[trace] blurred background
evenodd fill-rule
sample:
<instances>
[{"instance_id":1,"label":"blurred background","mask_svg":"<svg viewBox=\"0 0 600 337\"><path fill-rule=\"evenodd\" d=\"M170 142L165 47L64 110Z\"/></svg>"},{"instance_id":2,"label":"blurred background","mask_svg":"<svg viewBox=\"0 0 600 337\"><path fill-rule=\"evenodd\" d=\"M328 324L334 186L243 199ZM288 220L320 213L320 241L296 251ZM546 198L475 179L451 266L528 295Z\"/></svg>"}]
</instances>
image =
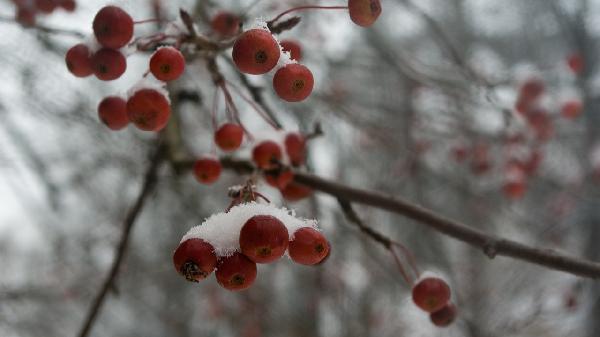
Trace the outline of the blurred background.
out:
<instances>
[{"instance_id":1,"label":"blurred background","mask_svg":"<svg viewBox=\"0 0 600 337\"><path fill-rule=\"evenodd\" d=\"M314 72L316 87L311 97L300 104L286 104L274 95L269 76L250 76L251 83L264 88L264 97L286 129L310 132L317 121L325 133L310 142L308 171L339 182L402 197L492 234L594 260L600 258L600 149L597 144L600 127L600 79L598 72L600 0L384 0L380 19L368 30L352 24L346 11L309 11L300 13L302 23L279 37L297 39L303 47L303 63ZM410 293L389 253L347 221L334 198L318 193L298 203L287 203L276 190L261 182L258 189L274 202L295 209L301 217L316 218L334 247L329 261L318 267L301 267L286 259L272 265L260 265L257 283L245 292L233 293L220 288L213 278L199 284L186 282L172 267L172 254L184 232L228 206L227 187L245 182L247 177L227 170L213 186L199 185L191 174L163 165L158 173L158 183L136 221L121 269L90 336L473 336L572 336L593 337L600 336L600 285L592 281L507 258L489 259L478 250L443 236L405 218L368 207L355 207L364 222L393 239L405 243L414 253L421 269L441 273L450 283L460 316L449 328L439 329L411 302ZM114 82L75 78L65 69L65 50L83 40L69 31L90 35L93 16L107 1L79 0L73 14L60 10L36 17L38 26L65 29L68 33L23 27L14 21L15 5L7 0L0 1L0 336L75 336L94 297L109 270L121 232L123 218L137 196L157 135L132 128L112 132L98 120L96 106L103 96L125 93L146 72L148 53L130 55L126 74ZM215 88L202 60L189 64L184 76L169 87L182 147L194 156L210 152L212 136L210 111ZM152 18L156 2L165 18L176 19L179 7L194 13L200 32L210 30L204 19L223 9L247 16L247 27L257 18L269 18L304 1L116 1L137 20ZM237 101L245 124L254 134L269 133L269 126L241 100ZM222 57L218 61L228 81L240 83L235 70ZM154 32L153 24L136 27L136 36ZM249 145L234 156L248 159ZM320 5L346 5L343 1L331 0Z\"/></svg>"}]
</instances>

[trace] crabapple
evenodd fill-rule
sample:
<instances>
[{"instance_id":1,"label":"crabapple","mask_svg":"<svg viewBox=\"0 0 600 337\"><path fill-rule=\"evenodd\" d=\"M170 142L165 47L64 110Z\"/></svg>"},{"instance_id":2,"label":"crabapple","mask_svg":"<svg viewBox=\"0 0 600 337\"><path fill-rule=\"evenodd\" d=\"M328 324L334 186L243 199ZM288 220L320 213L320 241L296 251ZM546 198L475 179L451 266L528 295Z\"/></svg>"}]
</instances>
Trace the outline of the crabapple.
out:
<instances>
[{"instance_id":1,"label":"crabapple","mask_svg":"<svg viewBox=\"0 0 600 337\"><path fill-rule=\"evenodd\" d=\"M524 179L520 180L508 180L504 183L503 190L503 191L506 196L507 197L511 199L517 199L522 198L526 191L526 183Z\"/></svg>"},{"instance_id":2,"label":"crabapple","mask_svg":"<svg viewBox=\"0 0 600 337\"><path fill-rule=\"evenodd\" d=\"M541 96L545 90L544 83L540 80L536 78L528 78L522 85L520 89L520 98L525 100L529 102L535 100Z\"/></svg>"},{"instance_id":3,"label":"crabapple","mask_svg":"<svg viewBox=\"0 0 600 337\"><path fill-rule=\"evenodd\" d=\"M323 235L322 233L310 227L305 227L297 230L294 234L294 239L289 242L288 250L290 257L294 262L305 265L312 265L317 264L323 260L329 253L329 243Z\"/></svg>"},{"instance_id":4,"label":"crabapple","mask_svg":"<svg viewBox=\"0 0 600 337\"><path fill-rule=\"evenodd\" d=\"M433 324L439 327L446 327L452 323L455 319L457 315L457 308L452 302L448 302L444 307L430 314L430 319Z\"/></svg>"},{"instance_id":5,"label":"crabapple","mask_svg":"<svg viewBox=\"0 0 600 337\"><path fill-rule=\"evenodd\" d=\"M443 308L448 302L450 298L450 288L444 280L436 277L427 277L420 280L412 289L412 297L415 304L423 310L430 313L435 312Z\"/></svg>"},{"instance_id":6,"label":"crabapple","mask_svg":"<svg viewBox=\"0 0 600 337\"><path fill-rule=\"evenodd\" d=\"M29 7L25 7L19 6L18 8L17 6L16 16L15 20L25 27L30 27L35 26L36 20L36 12L34 8Z\"/></svg>"},{"instance_id":7,"label":"crabapple","mask_svg":"<svg viewBox=\"0 0 600 337\"><path fill-rule=\"evenodd\" d=\"M98 106L98 114L100 119L106 126L112 130L119 130L125 127L129 124L129 119L127 114L126 101L122 98L118 96L108 96L101 101Z\"/></svg>"},{"instance_id":8,"label":"crabapple","mask_svg":"<svg viewBox=\"0 0 600 337\"><path fill-rule=\"evenodd\" d=\"M243 128L239 124L231 123L225 123L218 128L214 135L215 142L220 149L224 151L232 151L237 150L240 146L243 140L243 136L244 132Z\"/></svg>"},{"instance_id":9,"label":"crabapple","mask_svg":"<svg viewBox=\"0 0 600 337\"><path fill-rule=\"evenodd\" d=\"M291 182L284 188L280 190L281 193L285 200L292 201L292 202L301 200L311 195L313 190L306 186L293 182Z\"/></svg>"},{"instance_id":10,"label":"crabapple","mask_svg":"<svg viewBox=\"0 0 600 337\"><path fill-rule=\"evenodd\" d=\"M245 222L240 232L239 238L239 242L242 253L256 263L267 263L275 261L283 255L288 247L289 234L284 224L278 219L269 215L255 215Z\"/></svg>"},{"instance_id":11,"label":"crabapple","mask_svg":"<svg viewBox=\"0 0 600 337\"><path fill-rule=\"evenodd\" d=\"M57 5L57 3L53 0L36 0L34 1L35 5L35 8L41 12L47 14L52 12L56 9Z\"/></svg>"},{"instance_id":12,"label":"crabapple","mask_svg":"<svg viewBox=\"0 0 600 337\"><path fill-rule=\"evenodd\" d=\"M293 173L290 169L284 168L286 169L279 170L279 172L265 172L265 179L268 184L274 187L281 189L285 188L287 185L293 181Z\"/></svg>"},{"instance_id":13,"label":"crabapple","mask_svg":"<svg viewBox=\"0 0 600 337\"><path fill-rule=\"evenodd\" d=\"M348 3L349 14L352 21L356 24L363 27L368 27L372 25L377 19L381 12L381 5L379 0L349 0Z\"/></svg>"},{"instance_id":14,"label":"crabapple","mask_svg":"<svg viewBox=\"0 0 600 337\"><path fill-rule=\"evenodd\" d=\"M243 33L238 37L233 46L232 53L233 60L239 70L242 72L250 74L263 74L268 72L276 66L280 56L280 48L278 43L268 31L261 29L251 29Z\"/></svg>"},{"instance_id":15,"label":"crabapple","mask_svg":"<svg viewBox=\"0 0 600 337\"><path fill-rule=\"evenodd\" d=\"M72 12L74 11L76 7L76 3L75 0L61 0L58 5L68 12Z\"/></svg>"},{"instance_id":16,"label":"crabapple","mask_svg":"<svg viewBox=\"0 0 600 337\"><path fill-rule=\"evenodd\" d=\"M311 94L314 84L313 76L310 70L302 64L288 64L277 70L273 78L273 87L278 96L284 100L290 102L298 102L304 100Z\"/></svg>"},{"instance_id":17,"label":"crabapple","mask_svg":"<svg viewBox=\"0 0 600 337\"><path fill-rule=\"evenodd\" d=\"M574 119L578 117L581 113L583 109L582 103L580 101L576 100L570 100L563 104L561 108L561 115L566 118L570 119Z\"/></svg>"},{"instance_id":18,"label":"crabapple","mask_svg":"<svg viewBox=\"0 0 600 337\"><path fill-rule=\"evenodd\" d=\"M305 162L306 150L306 138L302 134L295 132L291 132L286 135L284 142L286 152L293 166L300 166Z\"/></svg>"},{"instance_id":19,"label":"crabapple","mask_svg":"<svg viewBox=\"0 0 600 337\"><path fill-rule=\"evenodd\" d=\"M575 74L579 74L583 71L584 67L584 61L582 56L578 53L573 53L567 57L567 64L570 70Z\"/></svg>"},{"instance_id":20,"label":"crabapple","mask_svg":"<svg viewBox=\"0 0 600 337\"><path fill-rule=\"evenodd\" d=\"M97 13L93 21L93 30L97 40L103 46L107 48L117 49L126 45L131 39L133 35L134 25L133 19L131 17L126 11L116 6L105 6Z\"/></svg>"},{"instance_id":21,"label":"crabapple","mask_svg":"<svg viewBox=\"0 0 600 337\"><path fill-rule=\"evenodd\" d=\"M77 44L69 49L65 55L65 59L66 65L68 69L74 76L79 77L86 77L94 73L94 69L92 68L91 55L89 48L84 44Z\"/></svg>"},{"instance_id":22,"label":"crabapple","mask_svg":"<svg viewBox=\"0 0 600 337\"><path fill-rule=\"evenodd\" d=\"M117 50L107 48L103 48L92 55L91 62L94 73L97 78L104 81L108 81L117 79L125 72L127 65L126 60L122 53Z\"/></svg>"},{"instance_id":23,"label":"crabapple","mask_svg":"<svg viewBox=\"0 0 600 337\"><path fill-rule=\"evenodd\" d=\"M236 251L232 256L225 257L219 260L215 274L218 283L225 288L232 291L237 291L249 288L255 281L257 274L257 270L256 263L252 261L244 255Z\"/></svg>"},{"instance_id":24,"label":"crabapple","mask_svg":"<svg viewBox=\"0 0 600 337\"><path fill-rule=\"evenodd\" d=\"M185 67L185 60L183 55L180 51L173 47L168 46L160 48L151 56L149 66L152 73L158 80L165 81L170 81L178 79L184 71Z\"/></svg>"},{"instance_id":25,"label":"crabapple","mask_svg":"<svg viewBox=\"0 0 600 337\"><path fill-rule=\"evenodd\" d=\"M273 141L267 140L258 144L253 148L252 155L253 160L258 167L262 169L267 169L275 167L282 157L282 152L280 146Z\"/></svg>"},{"instance_id":26,"label":"crabapple","mask_svg":"<svg viewBox=\"0 0 600 337\"><path fill-rule=\"evenodd\" d=\"M215 268L217 264L217 258L214 251L214 247L209 243L197 238L193 238L180 243L174 253L173 258L174 265L177 272L184 276L188 281L197 282L207 277Z\"/></svg>"},{"instance_id":27,"label":"crabapple","mask_svg":"<svg viewBox=\"0 0 600 337\"><path fill-rule=\"evenodd\" d=\"M282 40L280 43L281 46L283 51L286 51L290 53L290 58L293 60L300 61L302 57L302 50L300 45L297 41L293 40L285 39L287 40Z\"/></svg>"},{"instance_id":28,"label":"crabapple","mask_svg":"<svg viewBox=\"0 0 600 337\"><path fill-rule=\"evenodd\" d=\"M239 31L241 22L239 16L229 12L223 11L218 13L212 18L211 23L211 27L215 33L224 38L233 36Z\"/></svg>"},{"instance_id":29,"label":"crabapple","mask_svg":"<svg viewBox=\"0 0 600 337\"><path fill-rule=\"evenodd\" d=\"M162 129L166 126L170 116L171 111L169 103L166 97L160 92L154 89L147 88L136 91L127 101L127 111L129 119L132 122L140 129L146 131L158 131Z\"/></svg>"},{"instance_id":30,"label":"crabapple","mask_svg":"<svg viewBox=\"0 0 600 337\"><path fill-rule=\"evenodd\" d=\"M199 159L194 163L193 170L195 178L201 183L206 184L211 184L216 181L219 177L221 173L222 167L220 161L217 159L209 157L205 157Z\"/></svg>"}]
</instances>

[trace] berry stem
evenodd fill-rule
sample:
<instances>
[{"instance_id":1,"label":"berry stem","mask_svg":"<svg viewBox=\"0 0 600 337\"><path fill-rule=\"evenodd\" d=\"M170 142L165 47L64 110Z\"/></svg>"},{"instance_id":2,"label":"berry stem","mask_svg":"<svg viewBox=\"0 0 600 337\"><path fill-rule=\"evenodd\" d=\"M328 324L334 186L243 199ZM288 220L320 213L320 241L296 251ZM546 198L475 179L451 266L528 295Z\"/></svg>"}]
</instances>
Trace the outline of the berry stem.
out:
<instances>
[{"instance_id":1,"label":"berry stem","mask_svg":"<svg viewBox=\"0 0 600 337\"><path fill-rule=\"evenodd\" d=\"M263 110L252 100L248 97L244 95L240 89L234 84L229 81L227 81L227 82L239 96L253 108L268 124L276 130L280 130L281 128L269 117L267 113Z\"/></svg>"},{"instance_id":2,"label":"berry stem","mask_svg":"<svg viewBox=\"0 0 600 337\"><path fill-rule=\"evenodd\" d=\"M410 250L407 247L400 243L395 241L392 241L392 242L393 246L391 246L390 249L393 249L393 247L394 246L398 247L401 251L409 265L414 273L416 278L420 278L420 273L416 264L416 260L414 256Z\"/></svg>"},{"instance_id":3,"label":"berry stem","mask_svg":"<svg viewBox=\"0 0 600 337\"><path fill-rule=\"evenodd\" d=\"M159 23L163 21L157 18L150 18L152 19L148 19L137 21L132 22L135 24L140 24L156 22Z\"/></svg>"},{"instance_id":4,"label":"berry stem","mask_svg":"<svg viewBox=\"0 0 600 337\"><path fill-rule=\"evenodd\" d=\"M254 138L248 130L244 126L240 118L239 113L232 98L231 94L228 89L225 80L218 84L224 94L227 110L229 112L230 116L228 117L232 120L238 123L242 128L248 137L251 142ZM233 116L230 114L233 112Z\"/></svg>"},{"instance_id":5,"label":"berry stem","mask_svg":"<svg viewBox=\"0 0 600 337\"><path fill-rule=\"evenodd\" d=\"M392 246L391 245L388 249L392 255L393 258L403 278L407 284L411 287L413 286L413 283L406 272L406 271L401 262L397 254L394 250Z\"/></svg>"},{"instance_id":6,"label":"berry stem","mask_svg":"<svg viewBox=\"0 0 600 337\"><path fill-rule=\"evenodd\" d=\"M301 6L292 8L285 11L280 14L273 19L267 22L269 26L276 22L279 19L285 15L292 12L310 9L348 9L348 6L319 6L310 5L306 6Z\"/></svg>"}]
</instances>

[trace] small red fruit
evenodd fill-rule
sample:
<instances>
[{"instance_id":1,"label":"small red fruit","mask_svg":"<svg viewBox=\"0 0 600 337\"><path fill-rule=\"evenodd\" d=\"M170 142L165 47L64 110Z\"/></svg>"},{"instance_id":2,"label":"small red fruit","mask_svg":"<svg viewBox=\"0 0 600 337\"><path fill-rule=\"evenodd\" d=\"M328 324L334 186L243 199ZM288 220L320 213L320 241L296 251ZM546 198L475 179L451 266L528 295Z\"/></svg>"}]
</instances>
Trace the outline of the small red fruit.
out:
<instances>
[{"instance_id":1,"label":"small red fruit","mask_svg":"<svg viewBox=\"0 0 600 337\"><path fill-rule=\"evenodd\" d=\"M430 319L433 324L439 327L446 327L450 325L455 319L457 315L457 308L452 302L448 302L443 308L430 314Z\"/></svg>"},{"instance_id":2,"label":"small red fruit","mask_svg":"<svg viewBox=\"0 0 600 337\"><path fill-rule=\"evenodd\" d=\"M311 195L313 190L306 186L294 182L290 182L285 188L280 190L284 199L292 202L301 200Z\"/></svg>"},{"instance_id":3,"label":"small red fruit","mask_svg":"<svg viewBox=\"0 0 600 337\"><path fill-rule=\"evenodd\" d=\"M239 31L241 22L239 17L232 13L223 11L218 13L212 18L211 23L211 27L215 33L224 38L234 36Z\"/></svg>"},{"instance_id":4,"label":"small red fruit","mask_svg":"<svg viewBox=\"0 0 600 337\"><path fill-rule=\"evenodd\" d=\"M43 13L49 14L55 10L57 6L57 3L53 0L36 0L34 1L36 9Z\"/></svg>"},{"instance_id":5,"label":"small red fruit","mask_svg":"<svg viewBox=\"0 0 600 337\"><path fill-rule=\"evenodd\" d=\"M520 89L520 99L530 102L537 99L544 93L545 89L544 83L540 80L536 78L528 78L522 85Z\"/></svg>"},{"instance_id":6,"label":"small red fruit","mask_svg":"<svg viewBox=\"0 0 600 337\"><path fill-rule=\"evenodd\" d=\"M253 148L252 154L253 160L258 167L262 169L267 169L275 167L282 157L282 153L279 145L273 141L268 140L260 143Z\"/></svg>"},{"instance_id":7,"label":"small red fruit","mask_svg":"<svg viewBox=\"0 0 600 337\"><path fill-rule=\"evenodd\" d=\"M98 106L98 114L100 119L106 126L112 130L119 130L125 128L129 123L129 119L127 114L126 101L122 98L118 96L108 96L101 101Z\"/></svg>"},{"instance_id":8,"label":"small red fruit","mask_svg":"<svg viewBox=\"0 0 600 337\"><path fill-rule=\"evenodd\" d=\"M222 167L220 161L214 158L209 157L205 157L197 160L194 164L193 171L196 178L200 183L211 184L216 181L219 177L221 173Z\"/></svg>"},{"instance_id":9,"label":"small red fruit","mask_svg":"<svg viewBox=\"0 0 600 337\"><path fill-rule=\"evenodd\" d=\"M221 126L218 129L215 133L215 142L220 149L224 151L234 151L238 149L241 145L243 138L244 131L242 127L238 124L230 123L226 123Z\"/></svg>"},{"instance_id":10,"label":"small red fruit","mask_svg":"<svg viewBox=\"0 0 600 337\"><path fill-rule=\"evenodd\" d=\"M117 49L126 45L131 39L133 35L134 25L133 20L129 14L117 6L105 6L97 13L93 21L93 28L95 36L101 45L107 48Z\"/></svg>"},{"instance_id":11,"label":"small red fruit","mask_svg":"<svg viewBox=\"0 0 600 337\"><path fill-rule=\"evenodd\" d=\"M18 8L17 6L16 16L15 20L25 27L31 27L35 26L36 22L36 12L34 8L29 7L19 6Z\"/></svg>"},{"instance_id":12,"label":"small red fruit","mask_svg":"<svg viewBox=\"0 0 600 337\"><path fill-rule=\"evenodd\" d=\"M232 51L232 55L234 62L240 71L249 74L263 74L268 72L276 66L280 56L280 49L278 44L269 31L261 29L251 29L241 34L235 42Z\"/></svg>"},{"instance_id":13,"label":"small red fruit","mask_svg":"<svg viewBox=\"0 0 600 337\"><path fill-rule=\"evenodd\" d=\"M349 12L351 20L356 24L363 27L369 27L376 21L382 10L381 5L379 0L349 0L348 3Z\"/></svg>"},{"instance_id":14,"label":"small red fruit","mask_svg":"<svg viewBox=\"0 0 600 337\"><path fill-rule=\"evenodd\" d=\"M430 313L435 312L443 308L448 302L450 298L450 288L444 280L436 277L428 277L420 280L412 289L412 297L415 304L423 310Z\"/></svg>"},{"instance_id":15,"label":"small red fruit","mask_svg":"<svg viewBox=\"0 0 600 337\"><path fill-rule=\"evenodd\" d=\"M321 232L309 227L305 227L297 230L294 234L294 239L289 244L288 250L290 257L294 262L305 265L312 265L320 263L329 253L329 244L328 242Z\"/></svg>"},{"instance_id":16,"label":"small red fruit","mask_svg":"<svg viewBox=\"0 0 600 337\"><path fill-rule=\"evenodd\" d=\"M280 258L285 252L288 246L289 236L287 229L283 223L275 217L268 215L256 215L249 219L243 226L240 232L239 241L242 253L256 263L270 263Z\"/></svg>"},{"instance_id":17,"label":"small red fruit","mask_svg":"<svg viewBox=\"0 0 600 337\"><path fill-rule=\"evenodd\" d=\"M579 101L575 100L572 100L568 101L562 106L561 111L561 115L566 118L570 119L574 119L578 117L581 113L583 109L582 103Z\"/></svg>"},{"instance_id":18,"label":"small red fruit","mask_svg":"<svg viewBox=\"0 0 600 337\"><path fill-rule=\"evenodd\" d=\"M578 53L574 53L570 55L569 55L567 59L567 64L571 71L575 74L579 74L583 71L584 67L584 61L582 56Z\"/></svg>"},{"instance_id":19,"label":"small red fruit","mask_svg":"<svg viewBox=\"0 0 600 337\"><path fill-rule=\"evenodd\" d=\"M289 184L293 181L293 172L287 168L275 173L273 172L265 172L265 179L268 184L274 187L281 189L285 188Z\"/></svg>"},{"instance_id":20,"label":"small red fruit","mask_svg":"<svg viewBox=\"0 0 600 337\"><path fill-rule=\"evenodd\" d=\"M300 166L305 163L306 149L306 138L302 134L295 132L291 132L286 135L284 142L286 152L293 166Z\"/></svg>"},{"instance_id":21,"label":"small red fruit","mask_svg":"<svg viewBox=\"0 0 600 337\"><path fill-rule=\"evenodd\" d=\"M140 129L146 131L158 131L162 129L166 126L170 116L171 111L169 103L167 99L163 94L156 90L147 88L139 90L130 97L127 102L127 111L129 119L134 124Z\"/></svg>"},{"instance_id":22,"label":"small red fruit","mask_svg":"<svg viewBox=\"0 0 600 337\"><path fill-rule=\"evenodd\" d=\"M105 81L115 80L121 76L126 70L127 65L126 60L122 53L113 49L103 48L98 51L92 56L91 61L95 76L99 79Z\"/></svg>"},{"instance_id":23,"label":"small red fruit","mask_svg":"<svg viewBox=\"0 0 600 337\"><path fill-rule=\"evenodd\" d=\"M91 58L91 54L89 48L84 44L77 44L69 49L66 54L65 59L66 65L68 69L74 76L79 77L85 77L89 76L94 73L92 66Z\"/></svg>"},{"instance_id":24,"label":"small red fruit","mask_svg":"<svg viewBox=\"0 0 600 337\"><path fill-rule=\"evenodd\" d=\"M302 50L300 45L297 41L291 40L283 40L280 42L281 48L282 46L283 51L286 51L290 53L290 58L293 60L300 61L302 56Z\"/></svg>"},{"instance_id":25,"label":"small red fruit","mask_svg":"<svg viewBox=\"0 0 600 337\"><path fill-rule=\"evenodd\" d=\"M72 12L74 11L76 7L76 3L75 0L63 0L59 2L59 6L63 8L64 10L68 12Z\"/></svg>"},{"instance_id":26,"label":"small red fruit","mask_svg":"<svg viewBox=\"0 0 600 337\"><path fill-rule=\"evenodd\" d=\"M174 265L177 272L184 276L188 281L197 282L207 277L215 268L217 264L217 258L214 251L214 247L210 244L201 239L194 238L196 239L189 239L179 244L173 256Z\"/></svg>"},{"instance_id":27,"label":"small red fruit","mask_svg":"<svg viewBox=\"0 0 600 337\"><path fill-rule=\"evenodd\" d=\"M518 199L524 196L524 195L526 191L526 183L524 179L522 180L509 180L505 182L503 187L503 191L507 198L512 199Z\"/></svg>"},{"instance_id":28,"label":"small red fruit","mask_svg":"<svg viewBox=\"0 0 600 337\"><path fill-rule=\"evenodd\" d=\"M170 81L175 80L181 76L185 68L185 60L183 54L175 48L169 46L160 48L150 57L150 70L156 78L162 81Z\"/></svg>"},{"instance_id":29,"label":"small red fruit","mask_svg":"<svg viewBox=\"0 0 600 337\"><path fill-rule=\"evenodd\" d=\"M235 291L243 290L249 288L255 281L257 274L257 269L256 264L243 254L237 252L231 256L222 258L218 263L215 275L219 284L228 290Z\"/></svg>"},{"instance_id":30,"label":"small red fruit","mask_svg":"<svg viewBox=\"0 0 600 337\"><path fill-rule=\"evenodd\" d=\"M284 100L290 102L296 102L304 100L311 94L314 84L313 76L310 70L306 67L300 64L288 64L276 71L273 80L273 87L278 96Z\"/></svg>"}]
</instances>

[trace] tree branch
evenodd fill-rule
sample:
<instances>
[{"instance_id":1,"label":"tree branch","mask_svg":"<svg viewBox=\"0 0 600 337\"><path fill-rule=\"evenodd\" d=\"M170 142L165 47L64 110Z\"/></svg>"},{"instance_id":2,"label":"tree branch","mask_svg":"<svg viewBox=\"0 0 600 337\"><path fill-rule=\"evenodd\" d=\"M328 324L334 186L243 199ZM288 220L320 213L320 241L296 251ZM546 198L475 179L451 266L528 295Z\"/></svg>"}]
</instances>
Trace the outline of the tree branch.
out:
<instances>
[{"instance_id":1,"label":"tree branch","mask_svg":"<svg viewBox=\"0 0 600 337\"><path fill-rule=\"evenodd\" d=\"M108 292L112 287L114 280L117 275L125 253L128 247L130 233L136 220L142 209L147 198L150 194L155 185L157 171L163 155L162 146L159 144L153 157L146 173L141 190L135 202L127 214L123 222L123 226L120 241L116 249L116 253L109 273L97 293L86 315L86 317L77 336L82 337L88 336L99 313Z\"/></svg>"},{"instance_id":2,"label":"tree branch","mask_svg":"<svg viewBox=\"0 0 600 337\"><path fill-rule=\"evenodd\" d=\"M86 36L84 33L77 31L66 29L51 27L45 26L37 24L33 26L24 26L24 28L28 28L37 30L45 33L54 34L58 34L69 35L80 38L84 38ZM19 24L14 18L4 16L0 16L0 22Z\"/></svg>"}]
</instances>

